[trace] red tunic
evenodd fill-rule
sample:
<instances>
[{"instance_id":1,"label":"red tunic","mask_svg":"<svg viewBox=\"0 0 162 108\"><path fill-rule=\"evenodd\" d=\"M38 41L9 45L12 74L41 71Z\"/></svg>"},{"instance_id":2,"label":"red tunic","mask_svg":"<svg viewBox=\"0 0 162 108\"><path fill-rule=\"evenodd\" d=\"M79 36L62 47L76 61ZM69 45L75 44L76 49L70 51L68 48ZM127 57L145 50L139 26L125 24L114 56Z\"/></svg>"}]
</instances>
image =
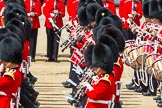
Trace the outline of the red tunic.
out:
<instances>
[{"instance_id":1,"label":"red tunic","mask_svg":"<svg viewBox=\"0 0 162 108\"><path fill-rule=\"evenodd\" d=\"M77 14L78 0L67 0L67 12L69 16L69 21L75 18Z\"/></svg>"},{"instance_id":2,"label":"red tunic","mask_svg":"<svg viewBox=\"0 0 162 108\"><path fill-rule=\"evenodd\" d=\"M162 30L160 30L159 34L160 34L158 39L157 39L159 43L161 45L162 45ZM157 50L157 53L162 54L162 50L161 46L160 46L159 46Z\"/></svg>"},{"instance_id":3,"label":"red tunic","mask_svg":"<svg viewBox=\"0 0 162 108\"><path fill-rule=\"evenodd\" d=\"M33 7L31 4L31 0L24 0L26 11L29 18L31 18L32 28L40 28L39 16L42 14L41 9L41 2L38 0L32 0L33 4ZM30 12L34 12L36 15L32 17L30 17Z\"/></svg>"},{"instance_id":4,"label":"red tunic","mask_svg":"<svg viewBox=\"0 0 162 108\"><path fill-rule=\"evenodd\" d=\"M43 13L45 16L45 26L48 28L53 28L48 18L53 18L51 15L51 13L54 13L54 2L55 0L45 0L44 3L43 9ZM60 29L63 25L63 19L62 19L65 15L65 10L64 1L62 0L56 0L56 4L57 6L58 12L59 12L61 16L57 17L59 16L56 16L56 24Z\"/></svg>"},{"instance_id":5,"label":"red tunic","mask_svg":"<svg viewBox=\"0 0 162 108\"><path fill-rule=\"evenodd\" d=\"M119 14L122 19L123 16L126 21L129 17L129 16L127 15L132 14L132 0L124 0L126 1L121 1L122 3L121 7L118 9L122 9L119 11ZM138 15L137 17L133 17L135 18L133 19L135 23L139 26L140 26L140 20L142 17L142 3L138 1L136 1L135 4L136 11ZM127 22L124 23L124 28L129 28L129 26Z\"/></svg>"},{"instance_id":6,"label":"red tunic","mask_svg":"<svg viewBox=\"0 0 162 108\"><path fill-rule=\"evenodd\" d=\"M0 27L4 26L3 25L2 22L1 18L2 19L3 14L5 7L5 5L3 1L4 0L0 0Z\"/></svg>"},{"instance_id":7,"label":"red tunic","mask_svg":"<svg viewBox=\"0 0 162 108\"><path fill-rule=\"evenodd\" d=\"M120 57L119 56L118 62L114 64L113 70L115 75L115 81L120 81L123 71L124 67L123 66L122 58ZM115 98L115 102L119 102L120 98L121 97L116 95ZM116 92L116 89L115 90Z\"/></svg>"},{"instance_id":8,"label":"red tunic","mask_svg":"<svg viewBox=\"0 0 162 108\"><path fill-rule=\"evenodd\" d=\"M24 41L24 47L22 53L22 57L24 61L25 59L28 63L29 50L29 41Z\"/></svg>"},{"instance_id":9,"label":"red tunic","mask_svg":"<svg viewBox=\"0 0 162 108\"><path fill-rule=\"evenodd\" d=\"M1 95L0 96L0 104L1 102L0 108L10 108L10 103L12 95L12 93L16 93L22 82L22 76L23 78L21 71L20 73L19 69L17 69L16 72L12 73L14 74L10 73L9 73L5 75L4 74L1 78L0 76L0 92L4 92L6 95L7 96ZM11 75L10 75L8 74L13 74ZM10 76L14 75L13 76L13 77Z\"/></svg>"},{"instance_id":10,"label":"red tunic","mask_svg":"<svg viewBox=\"0 0 162 108\"><path fill-rule=\"evenodd\" d=\"M110 74L109 77L104 77L98 76L99 80L100 81L96 84L94 84L92 85L93 89L92 91L91 89L91 91L87 89L86 92L86 94L88 98L96 101L99 100L104 100L106 101L111 100L113 95L114 95L115 91L115 82L114 75L112 74ZM95 103L87 101L87 103L85 107L86 108L108 108L108 104Z\"/></svg>"},{"instance_id":11,"label":"red tunic","mask_svg":"<svg viewBox=\"0 0 162 108\"><path fill-rule=\"evenodd\" d=\"M119 14L120 18L123 18L124 17L123 13L124 9L123 5L124 5L125 0L120 0L119 7Z\"/></svg>"},{"instance_id":12,"label":"red tunic","mask_svg":"<svg viewBox=\"0 0 162 108\"><path fill-rule=\"evenodd\" d=\"M114 0L102 0L103 6L109 10L115 15L116 15L116 8L114 2Z\"/></svg>"}]
</instances>

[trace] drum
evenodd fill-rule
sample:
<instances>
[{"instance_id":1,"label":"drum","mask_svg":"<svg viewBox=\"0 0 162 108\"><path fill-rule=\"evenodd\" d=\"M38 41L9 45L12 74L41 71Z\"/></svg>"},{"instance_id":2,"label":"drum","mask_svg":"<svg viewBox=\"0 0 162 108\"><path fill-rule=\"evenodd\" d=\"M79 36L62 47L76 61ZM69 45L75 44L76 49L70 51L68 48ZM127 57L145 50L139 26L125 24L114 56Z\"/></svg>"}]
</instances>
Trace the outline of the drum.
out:
<instances>
[{"instance_id":1,"label":"drum","mask_svg":"<svg viewBox=\"0 0 162 108\"><path fill-rule=\"evenodd\" d=\"M136 47L132 49L131 49L128 54L128 56L130 59L130 66L134 69L139 69L140 67L137 62L136 60L138 56L138 54L137 47Z\"/></svg>"},{"instance_id":2,"label":"drum","mask_svg":"<svg viewBox=\"0 0 162 108\"><path fill-rule=\"evenodd\" d=\"M160 58L156 60L152 65L152 67L154 71L154 73L156 80L161 81L162 81L162 58Z\"/></svg>"},{"instance_id":3,"label":"drum","mask_svg":"<svg viewBox=\"0 0 162 108\"><path fill-rule=\"evenodd\" d=\"M140 63L141 67L143 65L145 61L145 57L149 54L151 54L154 50L153 46L145 44L143 45L138 46L138 54L139 54L136 60L139 65Z\"/></svg>"},{"instance_id":4,"label":"drum","mask_svg":"<svg viewBox=\"0 0 162 108\"><path fill-rule=\"evenodd\" d=\"M126 44L125 45L124 54L123 52L125 59L125 64L128 66L130 66L130 59L128 55L128 53L129 53L131 49L135 47L135 46L134 42L135 44L134 40L129 40L125 42Z\"/></svg>"},{"instance_id":5,"label":"drum","mask_svg":"<svg viewBox=\"0 0 162 108\"><path fill-rule=\"evenodd\" d=\"M127 47L131 45L134 45L135 43L135 41L133 40L128 40L126 41L125 42L125 47Z\"/></svg>"},{"instance_id":6,"label":"drum","mask_svg":"<svg viewBox=\"0 0 162 108\"><path fill-rule=\"evenodd\" d=\"M157 61L157 59L159 56L159 54L149 54L145 57L146 71L150 76L152 73L152 64L153 64L156 59Z\"/></svg>"}]
</instances>

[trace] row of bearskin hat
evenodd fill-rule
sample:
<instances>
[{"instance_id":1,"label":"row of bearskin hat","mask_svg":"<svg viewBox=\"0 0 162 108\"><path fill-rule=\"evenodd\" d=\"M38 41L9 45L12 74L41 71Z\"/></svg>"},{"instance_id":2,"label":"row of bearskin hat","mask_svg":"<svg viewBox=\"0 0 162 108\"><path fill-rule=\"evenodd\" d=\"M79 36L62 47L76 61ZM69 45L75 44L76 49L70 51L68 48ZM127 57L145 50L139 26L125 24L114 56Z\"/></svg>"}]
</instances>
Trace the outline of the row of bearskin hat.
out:
<instances>
[{"instance_id":1,"label":"row of bearskin hat","mask_svg":"<svg viewBox=\"0 0 162 108\"><path fill-rule=\"evenodd\" d=\"M0 91L6 93L8 97L12 98L10 99L12 100L8 101L9 103L5 102L2 102L6 99L1 97L1 108L38 108L39 104L36 99L39 93L39 92L35 91L34 89L34 85L37 80L37 78L32 75L29 71L30 62L29 51L29 41L31 29L31 24L29 20L28 19L25 9L24 1L22 0L4 0L5 9L3 13L4 17L0 20L5 23L4 24L2 28L0 28L0 50L1 70L1 75L0 80L4 79L2 83L1 81L1 86L5 81L5 77L9 76L13 78L10 82L10 85L4 85L4 87L0 87ZM11 64L15 66L19 65L17 66L19 67L6 67ZM15 70L13 71L11 73L11 70ZM10 102L11 101L12 105Z\"/></svg>"},{"instance_id":2,"label":"row of bearskin hat","mask_svg":"<svg viewBox=\"0 0 162 108\"><path fill-rule=\"evenodd\" d=\"M142 9L145 20L140 26L137 26L134 22L128 23L130 24L129 26L131 30L136 36L136 40L130 40L126 41L126 46L124 52L125 64L130 67L134 69L132 83L125 86L129 89L138 92L142 93L142 95L147 96L151 96L149 95L156 96L157 94L157 90L159 86L160 92L160 96L154 98L158 104L157 103L158 108L162 106L161 100L162 96L161 88L162 74L161 76L162 69L160 68L162 65L162 57L161 59L162 49L161 47L162 43L162 29L161 25L162 19L162 0L144 0Z\"/></svg>"},{"instance_id":3,"label":"row of bearskin hat","mask_svg":"<svg viewBox=\"0 0 162 108\"><path fill-rule=\"evenodd\" d=\"M78 108L82 108L85 106L86 108L90 108L98 104L93 104L94 99L93 100L82 94L84 90L85 93L87 89L91 89L91 86L90 88L84 85L82 85L82 83L87 82L91 85L95 81L94 76L96 76L100 74L96 73L96 68L98 68L99 72L101 68L102 69L107 73L104 73L105 77L110 79L112 75L113 77L111 81L110 81L112 85L107 91L104 95L104 91L103 94L106 98L102 100L110 100L110 103L103 104L109 108L113 108L114 104L115 104L115 108L120 108L121 106L120 99L120 87L121 83L120 80L123 70L123 65L122 60L120 55L124 50L125 44L125 40L123 34L123 30L122 23L120 19L117 15L113 15L109 10L103 7L99 0L93 1L95 0L80 0L77 11L78 24L71 25L65 27L68 29L69 35L65 40L64 38L62 43L60 42L61 46L65 50L69 45L72 50L73 50L73 54L71 56L70 60L73 64L72 69L75 73L77 73L78 80L73 81L72 79L68 79L67 81L71 83L74 87L73 88L73 92L67 96L68 100L68 101L72 106L73 104ZM69 21L73 23L74 20ZM110 77L106 77L107 74ZM86 105L86 101L87 99L87 103ZM88 103L88 102L92 102L92 103ZM118 89L114 88L117 87ZM70 45L67 44L69 43Z\"/></svg>"}]
</instances>

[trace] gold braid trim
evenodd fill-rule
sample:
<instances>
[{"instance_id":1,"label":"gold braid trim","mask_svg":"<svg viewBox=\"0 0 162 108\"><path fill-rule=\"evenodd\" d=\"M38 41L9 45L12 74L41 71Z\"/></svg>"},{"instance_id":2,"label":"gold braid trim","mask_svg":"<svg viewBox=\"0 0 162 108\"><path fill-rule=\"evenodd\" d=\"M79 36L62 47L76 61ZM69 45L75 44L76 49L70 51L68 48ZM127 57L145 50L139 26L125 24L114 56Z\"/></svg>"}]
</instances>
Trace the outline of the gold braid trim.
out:
<instances>
[{"instance_id":1,"label":"gold braid trim","mask_svg":"<svg viewBox=\"0 0 162 108\"><path fill-rule=\"evenodd\" d=\"M107 78L109 78L109 75L107 74L105 74L104 77L102 77L99 81L103 80L109 82L111 86L111 81Z\"/></svg>"},{"instance_id":2,"label":"gold braid trim","mask_svg":"<svg viewBox=\"0 0 162 108\"><path fill-rule=\"evenodd\" d=\"M118 56L118 61L115 63L114 64L118 65L120 68L121 66L119 62L120 58Z\"/></svg>"},{"instance_id":3,"label":"gold braid trim","mask_svg":"<svg viewBox=\"0 0 162 108\"><path fill-rule=\"evenodd\" d=\"M7 69L5 70L6 72L5 71L4 76L7 75L5 76L9 76L14 80L15 80L14 73L15 72L17 71L14 69L5 68Z\"/></svg>"}]
</instances>

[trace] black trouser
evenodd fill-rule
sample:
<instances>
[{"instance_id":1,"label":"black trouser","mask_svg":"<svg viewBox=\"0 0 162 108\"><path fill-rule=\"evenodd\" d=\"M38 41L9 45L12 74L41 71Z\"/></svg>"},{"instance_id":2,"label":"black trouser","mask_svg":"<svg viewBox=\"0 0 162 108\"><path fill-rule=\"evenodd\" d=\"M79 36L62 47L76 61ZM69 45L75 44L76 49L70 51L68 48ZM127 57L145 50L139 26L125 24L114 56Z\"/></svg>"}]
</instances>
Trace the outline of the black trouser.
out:
<instances>
[{"instance_id":1,"label":"black trouser","mask_svg":"<svg viewBox=\"0 0 162 108\"><path fill-rule=\"evenodd\" d=\"M20 92L20 103L23 107L24 108L34 108L34 105L32 101L21 91Z\"/></svg>"},{"instance_id":2,"label":"black trouser","mask_svg":"<svg viewBox=\"0 0 162 108\"><path fill-rule=\"evenodd\" d=\"M152 81L154 92L152 92L152 95L156 96L157 94L158 83L154 76L152 77ZM150 89L150 91L151 91L151 90Z\"/></svg>"},{"instance_id":3,"label":"black trouser","mask_svg":"<svg viewBox=\"0 0 162 108\"><path fill-rule=\"evenodd\" d=\"M122 108L121 104L119 103L121 102L115 102L114 108Z\"/></svg>"},{"instance_id":4,"label":"black trouser","mask_svg":"<svg viewBox=\"0 0 162 108\"><path fill-rule=\"evenodd\" d=\"M70 79L74 81L75 76L73 75L76 74L73 70L72 72L72 68L74 63L70 62L70 68L69 79ZM74 51L70 49L70 56L72 56L73 52Z\"/></svg>"},{"instance_id":5,"label":"black trouser","mask_svg":"<svg viewBox=\"0 0 162 108\"><path fill-rule=\"evenodd\" d=\"M60 37L61 33L62 32L60 32L56 34L54 30L51 28L46 28L47 40L47 57L50 59L55 59L56 60L58 56L58 52L59 44L60 43L56 42L60 40L58 36L59 35Z\"/></svg>"},{"instance_id":6,"label":"black trouser","mask_svg":"<svg viewBox=\"0 0 162 108\"><path fill-rule=\"evenodd\" d=\"M44 0L40 0L41 4L42 6L44 2Z\"/></svg>"},{"instance_id":7,"label":"black trouser","mask_svg":"<svg viewBox=\"0 0 162 108\"><path fill-rule=\"evenodd\" d=\"M31 33L30 42L30 56L33 58L31 59L35 59L36 52L37 38L38 33L38 29L32 29Z\"/></svg>"}]
</instances>

